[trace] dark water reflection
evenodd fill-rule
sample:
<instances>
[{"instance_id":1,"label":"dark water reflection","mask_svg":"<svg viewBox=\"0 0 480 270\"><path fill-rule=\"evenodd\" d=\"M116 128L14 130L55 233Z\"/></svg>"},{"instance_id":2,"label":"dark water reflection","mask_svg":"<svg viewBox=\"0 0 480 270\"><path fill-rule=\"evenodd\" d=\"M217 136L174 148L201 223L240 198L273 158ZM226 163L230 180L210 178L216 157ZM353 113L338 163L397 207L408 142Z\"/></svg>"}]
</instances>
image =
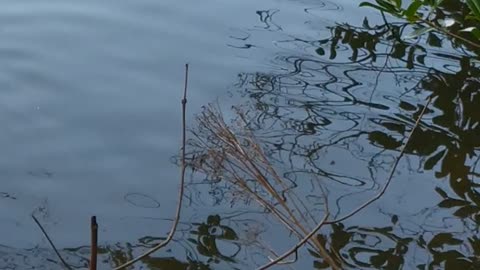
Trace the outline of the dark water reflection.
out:
<instances>
[{"instance_id":1,"label":"dark water reflection","mask_svg":"<svg viewBox=\"0 0 480 270\"><path fill-rule=\"evenodd\" d=\"M412 27L400 22L384 23L380 15L361 10L370 17L354 16L345 23L339 23L338 14L349 15L358 12L353 4L343 6L327 2L313 4L308 1L285 1L284 5L299 7L302 11L301 24L291 25L281 18L286 8L273 3L251 12L258 22L247 22L238 29L229 31L225 47L231 48L240 59L255 59L254 64L243 69L233 83L229 95L222 96L220 104L232 104L244 112L251 129L272 162L303 198L314 216L323 213L319 185L327 189L333 218L341 216L376 194L385 183L388 172L429 97L434 98L418 129L413 134L392 184L381 199L349 220L327 226L316 236L332 255L337 255L346 269L480 269L480 239L477 234L480 221L480 204L478 158L480 143L480 115L478 111L480 82L477 52L453 39L431 32L422 40L403 40L399 38L412 31ZM236 194L229 184L194 174L187 188L187 209L174 243L165 250L144 260L142 264L147 269L251 269L290 247L296 241L278 223L253 202ZM102 242L100 256L104 267L123 262L158 242L171 220L159 219L151 212L143 212L127 220L150 227L152 232L141 231L135 236L125 236L117 241L111 238ZM26 269L39 265L47 269L60 268L54 255L45 248L19 249L0 246L3 260L0 269L17 266ZM173 195L162 201L134 189L125 193L124 198L130 205L154 209L172 205ZM304 248L297 263L284 268L327 269L327 265L315 251ZM87 267L89 252L87 246L62 250L73 267ZM461 3L444 0L443 13L459 18L463 11ZM17 196L0 192L2 200L15 200ZM52 174L38 170L33 174L48 179ZM228 118L235 119L233 111L225 107L224 112ZM459 20L459 30L471 23Z\"/></svg>"}]
</instances>

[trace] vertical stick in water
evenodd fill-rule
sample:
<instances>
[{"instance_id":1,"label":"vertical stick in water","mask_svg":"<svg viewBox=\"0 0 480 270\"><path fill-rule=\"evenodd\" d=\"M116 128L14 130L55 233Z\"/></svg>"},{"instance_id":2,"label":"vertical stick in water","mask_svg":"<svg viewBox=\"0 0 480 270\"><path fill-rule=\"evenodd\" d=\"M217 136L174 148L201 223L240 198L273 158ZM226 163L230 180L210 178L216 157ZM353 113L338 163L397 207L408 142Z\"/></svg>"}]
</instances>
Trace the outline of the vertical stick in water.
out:
<instances>
[{"instance_id":1,"label":"vertical stick in water","mask_svg":"<svg viewBox=\"0 0 480 270\"><path fill-rule=\"evenodd\" d=\"M96 216L92 216L91 219L91 251L90 266L90 270L96 270L97 268L97 256L98 250L97 252L98 238L98 225L96 220Z\"/></svg>"}]
</instances>

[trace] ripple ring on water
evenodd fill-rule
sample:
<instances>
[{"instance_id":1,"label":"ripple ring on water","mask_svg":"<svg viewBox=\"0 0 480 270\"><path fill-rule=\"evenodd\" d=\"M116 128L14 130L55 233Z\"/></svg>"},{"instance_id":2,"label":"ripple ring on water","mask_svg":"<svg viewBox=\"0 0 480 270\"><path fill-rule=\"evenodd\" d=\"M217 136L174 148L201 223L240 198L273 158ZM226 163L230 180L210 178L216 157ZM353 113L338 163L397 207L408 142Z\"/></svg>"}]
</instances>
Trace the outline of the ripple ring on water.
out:
<instances>
[{"instance_id":1,"label":"ripple ring on water","mask_svg":"<svg viewBox=\"0 0 480 270\"><path fill-rule=\"evenodd\" d=\"M124 197L125 200L132 205L137 207L146 208L158 208L160 207L160 203L156 200L149 196L141 193L127 193Z\"/></svg>"}]
</instances>

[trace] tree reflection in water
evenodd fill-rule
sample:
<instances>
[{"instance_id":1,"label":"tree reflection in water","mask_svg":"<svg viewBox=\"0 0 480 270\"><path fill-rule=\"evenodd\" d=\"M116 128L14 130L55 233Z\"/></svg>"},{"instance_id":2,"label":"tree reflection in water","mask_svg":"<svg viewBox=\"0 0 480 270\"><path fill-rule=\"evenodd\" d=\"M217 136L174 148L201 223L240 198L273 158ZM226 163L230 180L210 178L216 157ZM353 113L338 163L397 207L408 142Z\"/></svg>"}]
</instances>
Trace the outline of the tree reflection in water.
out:
<instances>
[{"instance_id":1,"label":"tree reflection in water","mask_svg":"<svg viewBox=\"0 0 480 270\"><path fill-rule=\"evenodd\" d=\"M419 186L425 188L425 183L407 181L406 175L419 176L420 181L428 181L429 190L422 191L425 200L420 199L414 208L410 203L386 214L381 206L373 220L365 221L362 213L344 223L332 224L328 231L316 236L333 254L340 254L346 268L401 269L479 269L480 243L477 235L480 222L480 200L477 165L480 142L480 114L477 109L480 102L480 71L475 52L459 43L431 31L424 40L403 41L400 36L411 29L407 24L389 23L372 26L366 18L362 26L338 25L331 28L331 36L324 39L289 38L276 42L281 46L296 47L311 54L305 55L278 54L272 63L288 71L273 73L240 73L237 87L245 103L237 105L245 114L249 125L270 159L291 183L293 188L302 193L314 213L318 195L313 183L320 181L329 191L329 199L336 203L335 215L339 216L370 197L383 185L385 173L405 141L428 96L433 97L433 103L406 150L408 158L396 179L415 186L390 191L382 200L394 205L397 197ZM221 200L238 203L230 187L217 179L210 179L213 188L223 188ZM445 14L459 14L464 10L446 0L437 19L443 19ZM320 255L309 249L314 259L314 266L319 269L327 268ZM458 30L472 23L459 20ZM439 178L437 182L429 181L432 177ZM404 212L402 207L411 207Z\"/></svg>"}]
</instances>

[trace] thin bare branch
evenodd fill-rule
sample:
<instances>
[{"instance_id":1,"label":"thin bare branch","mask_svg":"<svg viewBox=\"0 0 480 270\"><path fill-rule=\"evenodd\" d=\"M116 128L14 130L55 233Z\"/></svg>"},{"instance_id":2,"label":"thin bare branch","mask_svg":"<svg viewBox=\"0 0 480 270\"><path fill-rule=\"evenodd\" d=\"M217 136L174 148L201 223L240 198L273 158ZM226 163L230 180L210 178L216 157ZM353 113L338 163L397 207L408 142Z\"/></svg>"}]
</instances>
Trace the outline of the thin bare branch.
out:
<instances>
[{"instance_id":1,"label":"thin bare branch","mask_svg":"<svg viewBox=\"0 0 480 270\"><path fill-rule=\"evenodd\" d=\"M157 251L168 244L173 238L177 228L180 218L183 200L184 190L185 184L186 160L186 110L187 96L188 78L188 70L189 66L187 63L185 66L185 76L183 98L181 101L182 107L182 140L181 163L181 167L180 186L178 196L178 200L175 218L169 233L166 239L149 250L143 254L113 269L115 270L124 269L128 267Z\"/></svg>"},{"instance_id":2,"label":"thin bare branch","mask_svg":"<svg viewBox=\"0 0 480 270\"><path fill-rule=\"evenodd\" d=\"M41 224L36 217L35 217L33 213L31 216L35 222L41 230L45 237L48 241L50 245L56 254L58 258L59 258L63 265L66 269L73 270L63 258L60 254L53 242Z\"/></svg>"}]
</instances>

